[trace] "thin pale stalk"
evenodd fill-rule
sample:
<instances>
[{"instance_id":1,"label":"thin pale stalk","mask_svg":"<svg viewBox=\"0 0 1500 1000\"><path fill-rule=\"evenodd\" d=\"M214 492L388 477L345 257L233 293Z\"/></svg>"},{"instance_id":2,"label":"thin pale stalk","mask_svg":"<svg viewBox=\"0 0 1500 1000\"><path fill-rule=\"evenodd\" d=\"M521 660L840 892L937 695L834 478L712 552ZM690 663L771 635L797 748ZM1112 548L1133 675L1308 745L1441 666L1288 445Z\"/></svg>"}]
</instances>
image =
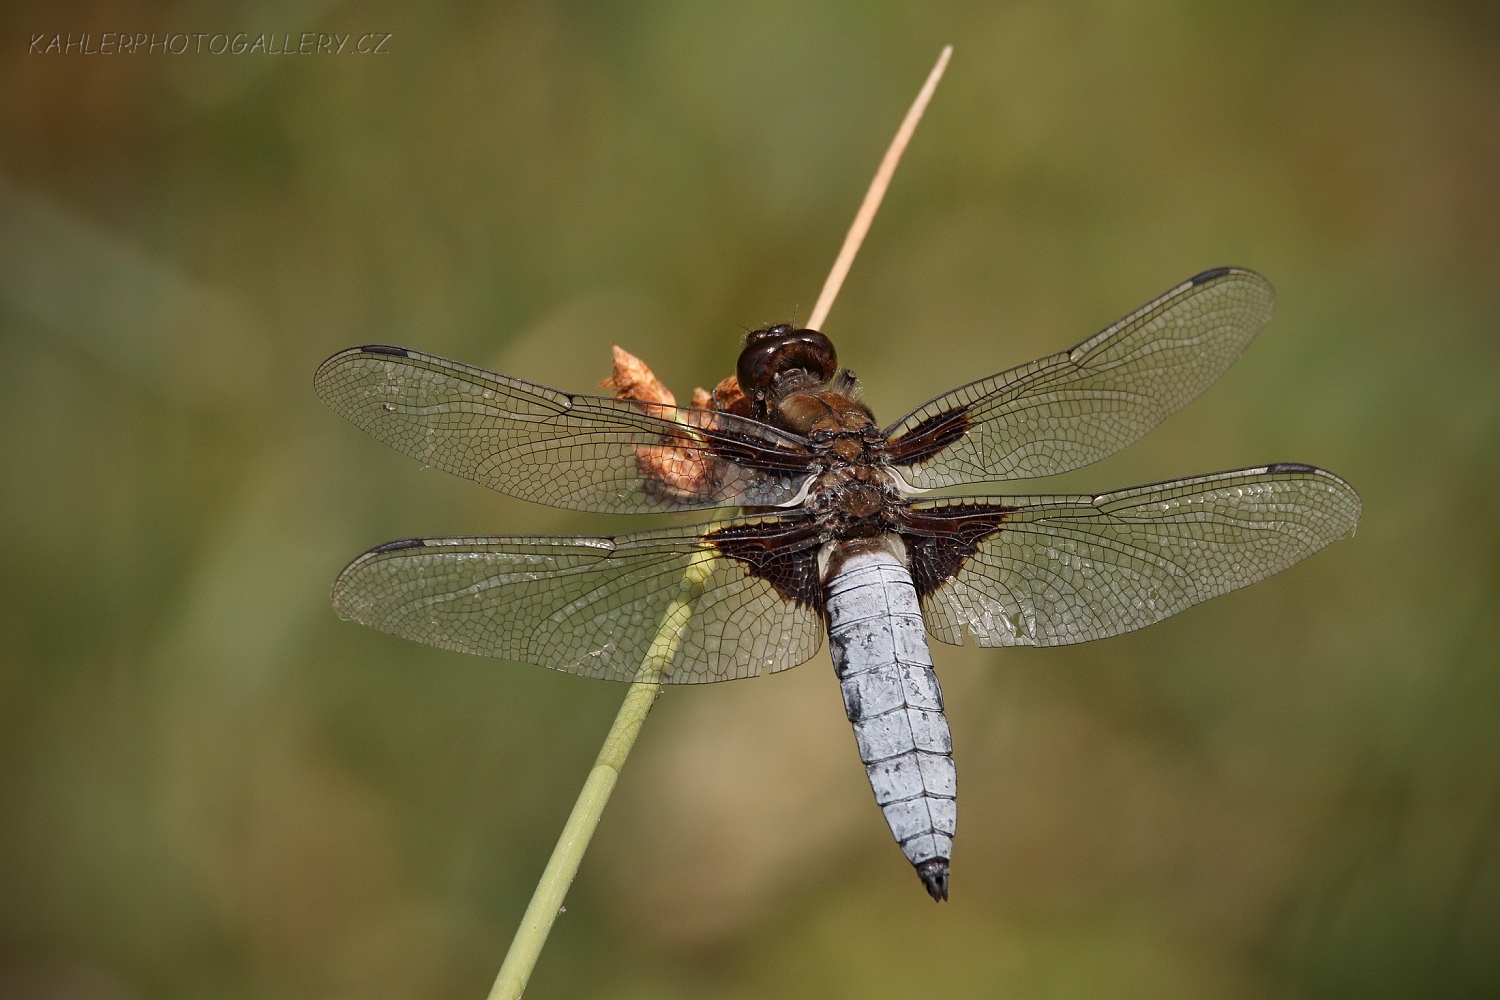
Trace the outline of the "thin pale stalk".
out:
<instances>
[{"instance_id":1,"label":"thin pale stalk","mask_svg":"<svg viewBox=\"0 0 1500 1000\"><path fill-rule=\"evenodd\" d=\"M524 990L631 749L661 689L660 678L675 657L692 613L692 605L701 593L712 563L706 554L696 558L683 575L678 596L674 598L628 692L550 858L514 938L489 996L490 1000L517 1000Z\"/></svg>"},{"instance_id":2,"label":"thin pale stalk","mask_svg":"<svg viewBox=\"0 0 1500 1000\"><path fill-rule=\"evenodd\" d=\"M692 613L692 605L700 595L711 568L711 559L706 553L694 559L685 572L678 595L671 604L616 717L527 908L489 996L489 1000L517 1000L522 995L630 751L661 689L660 677L674 660ZM808 325L816 330L826 318L883 197L902 154L937 85L951 55L953 46L946 46L942 52L881 163L822 290Z\"/></svg>"},{"instance_id":3,"label":"thin pale stalk","mask_svg":"<svg viewBox=\"0 0 1500 1000\"><path fill-rule=\"evenodd\" d=\"M874 218L901 158L944 72L953 50L950 44L944 48L892 141L868 189L806 325L810 329L820 330L827 317Z\"/></svg>"}]
</instances>

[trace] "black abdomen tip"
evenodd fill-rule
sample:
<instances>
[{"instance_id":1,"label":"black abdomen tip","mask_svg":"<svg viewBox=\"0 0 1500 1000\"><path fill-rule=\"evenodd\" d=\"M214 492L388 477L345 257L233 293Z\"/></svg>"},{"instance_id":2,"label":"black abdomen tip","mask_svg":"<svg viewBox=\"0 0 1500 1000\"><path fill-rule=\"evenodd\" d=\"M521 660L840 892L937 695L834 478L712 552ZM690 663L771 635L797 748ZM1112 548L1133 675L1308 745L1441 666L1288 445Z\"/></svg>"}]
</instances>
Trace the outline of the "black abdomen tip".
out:
<instances>
[{"instance_id":1,"label":"black abdomen tip","mask_svg":"<svg viewBox=\"0 0 1500 1000\"><path fill-rule=\"evenodd\" d=\"M927 890L934 900L939 902L948 900L949 892L949 862L944 859L931 859L915 866L918 874Z\"/></svg>"}]
</instances>

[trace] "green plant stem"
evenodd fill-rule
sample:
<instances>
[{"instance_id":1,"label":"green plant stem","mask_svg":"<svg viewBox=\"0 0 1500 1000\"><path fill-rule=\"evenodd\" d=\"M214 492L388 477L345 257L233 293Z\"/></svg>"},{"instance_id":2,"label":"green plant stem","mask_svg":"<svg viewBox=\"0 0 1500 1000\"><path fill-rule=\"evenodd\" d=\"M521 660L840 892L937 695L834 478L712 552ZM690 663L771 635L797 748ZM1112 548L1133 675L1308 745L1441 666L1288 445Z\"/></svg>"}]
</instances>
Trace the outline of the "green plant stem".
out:
<instances>
[{"instance_id":1,"label":"green plant stem","mask_svg":"<svg viewBox=\"0 0 1500 1000\"><path fill-rule=\"evenodd\" d=\"M489 1000L516 1000L521 996L628 755L661 688L660 679L675 658L695 600L701 594L712 564L710 555L697 555L684 572L678 596L673 600L631 686L539 882L490 993ZM885 193L898 162L943 73L953 48L946 46L897 133L874 178L815 307L809 327L821 327Z\"/></svg>"},{"instance_id":2,"label":"green plant stem","mask_svg":"<svg viewBox=\"0 0 1500 1000\"><path fill-rule=\"evenodd\" d=\"M660 679L675 657L691 615L693 603L701 593L712 563L707 556L699 556L690 564L681 581L678 596L672 601L631 685L541 877L489 995L489 1000L516 1000L521 997L631 749L661 689Z\"/></svg>"}]
</instances>

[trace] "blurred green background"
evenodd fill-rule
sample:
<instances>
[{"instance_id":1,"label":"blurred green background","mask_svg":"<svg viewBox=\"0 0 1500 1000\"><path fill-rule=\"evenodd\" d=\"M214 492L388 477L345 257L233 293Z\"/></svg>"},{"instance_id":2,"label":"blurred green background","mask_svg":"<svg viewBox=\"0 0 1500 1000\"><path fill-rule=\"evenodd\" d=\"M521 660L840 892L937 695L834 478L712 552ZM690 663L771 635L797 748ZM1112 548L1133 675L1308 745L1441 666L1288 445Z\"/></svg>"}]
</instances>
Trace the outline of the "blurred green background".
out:
<instances>
[{"instance_id":1,"label":"blurred green background","mask_svg":"<svg viewBox=\"0 0 1500 1000\"><path fill-rule=\"evenodd\" d=\"M598 385L615 342L644 357L680 395L729 373L744 328L806 316L877 160L942 43L958 49L826 330L887 421L944 389L1070 345L1192 273L1228 262L1262 270L1279 288L1278 316L1219 386L1129 451L1035 490L1098 490L1275 460L1318 463L1355 483L1366 503L1359 533L1285 574L1129 637L1047 652L936 648L956 740L962 803L951 904L931 904L872 805L826 656L776 678L667 692L647 727L533 980L530 997L1477 997L1500 995L1500 20L1483 4L928 3L710 5L213 3L0 12L0 559L0 996L34 999L483 997L624 688L425 648L336 620L327 587L344 562L375 543L420 534L625 531L644 523L539 509L416 466L325 411L310 391L313 368L337 348L376 340L408 345L576 391ZM381 55L31 55L32 37L72 31L305 32L389 33Z\"/></svg>"}]
</instances>

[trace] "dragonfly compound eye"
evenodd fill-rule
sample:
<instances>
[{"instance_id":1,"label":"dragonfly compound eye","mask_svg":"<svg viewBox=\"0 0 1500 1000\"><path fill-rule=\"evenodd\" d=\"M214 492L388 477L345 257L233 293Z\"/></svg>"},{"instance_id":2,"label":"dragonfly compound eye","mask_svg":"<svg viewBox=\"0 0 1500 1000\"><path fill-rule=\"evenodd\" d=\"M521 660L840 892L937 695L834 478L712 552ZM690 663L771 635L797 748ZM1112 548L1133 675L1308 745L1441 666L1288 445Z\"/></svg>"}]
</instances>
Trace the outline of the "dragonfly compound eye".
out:
<instances>
[{"instance_id":1,"label":"dragonfly compound eye","mask_svg":"<svg viewBox=\"0 0 1500 1000\"><path fill-rule=\"evenodd\" d=\"M737 364L737 376L742 390L752 393L769 389L777 376L799 369L811 373L820 381L828 381L837 371L837 356L832 341L816 330L798 329L783 325L752 332L748 337Z\"/></svg>"}]
</instances>

